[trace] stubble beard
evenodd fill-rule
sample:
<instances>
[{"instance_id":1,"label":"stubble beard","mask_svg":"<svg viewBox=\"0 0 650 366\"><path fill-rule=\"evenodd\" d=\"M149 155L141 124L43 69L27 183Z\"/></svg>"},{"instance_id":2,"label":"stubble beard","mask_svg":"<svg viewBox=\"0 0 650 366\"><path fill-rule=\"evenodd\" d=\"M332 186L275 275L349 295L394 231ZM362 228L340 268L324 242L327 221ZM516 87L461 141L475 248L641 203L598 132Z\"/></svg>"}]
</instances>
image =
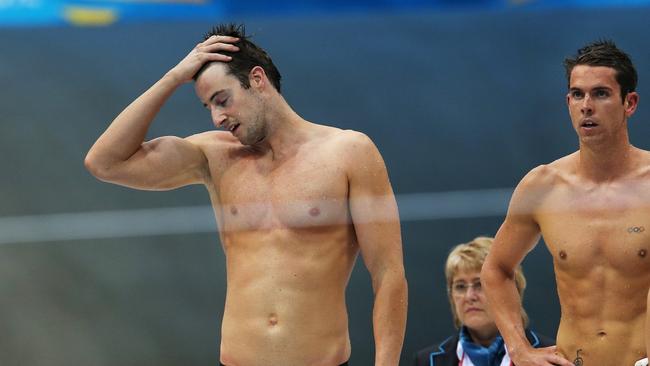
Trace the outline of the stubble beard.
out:
<instances>
[{"instance_id":1,"label":"stubble beard","mask_svg":"<svg viewBox=\"0 0 650 366\"><path fill-rule=\"evenodd\" d=\"M241 134L240 141L243 145L251 146L262 141L266 136L266 130L265 125L261 119L262 118L257 118L246 127L245 133Z\"/></svg>"},{"instance_id":2,"label":"stubble beard","mask_svg":"<svg viewBox=\"0 0 650 366\"><path fill-rule=\"evenodd\" d=\"M250 113L249 115L253 117L248 122L245 131L241 136L240 141L243 145L252 146L261 142L268 136L268 125L265 118L267 109L263 99L259 95L255 94L254 96L254 102L251 107Z\"/></svg>"}]
</instances>

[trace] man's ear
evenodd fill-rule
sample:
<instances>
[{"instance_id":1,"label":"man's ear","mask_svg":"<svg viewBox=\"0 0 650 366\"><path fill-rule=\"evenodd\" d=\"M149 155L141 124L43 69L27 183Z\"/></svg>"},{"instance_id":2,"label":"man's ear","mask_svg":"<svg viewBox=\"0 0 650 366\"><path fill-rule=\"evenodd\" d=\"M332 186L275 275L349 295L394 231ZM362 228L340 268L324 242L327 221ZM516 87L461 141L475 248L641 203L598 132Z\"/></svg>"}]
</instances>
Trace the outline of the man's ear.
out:
<instances>
[{"instance_id":1,"label":"man's ear","mask_svg":"<svg viewBox=\"0 0 650 366\"><path fill-rule=\"evenodd\" d=\"M257 89L265 88L268 81L268 79L264 70L261 66L256 66L251 69L249 75L249 82L251 86Z\"/></svg>"},{"instance_id":2,"label":"man's ear","mask_svg":"<svg viewBox=\"0 0 650 366\"><path fill-rule=\"evenodd\" d=\"M631 117L634 113L635 112L639 102L639 95L635 92L630 92L626 95L624 105L626 117Z\"/></svg>"}]
</instances>

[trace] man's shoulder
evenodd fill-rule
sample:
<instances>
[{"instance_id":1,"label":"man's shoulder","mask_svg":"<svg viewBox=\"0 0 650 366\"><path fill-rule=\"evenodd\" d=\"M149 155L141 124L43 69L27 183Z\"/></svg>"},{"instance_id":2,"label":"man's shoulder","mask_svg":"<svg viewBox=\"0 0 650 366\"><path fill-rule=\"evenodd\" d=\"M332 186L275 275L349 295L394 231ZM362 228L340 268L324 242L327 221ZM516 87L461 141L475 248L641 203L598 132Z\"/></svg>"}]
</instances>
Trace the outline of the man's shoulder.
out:
<instances>
[{"instance_id":1,"label":"man's shoulder","mask_svg":"<svg viewBox=\"0 0 650 366\"><path fill-rule=\"evenodd\" d=\"M186 141L187 140L198 145L204 146L214 144L239 144L239 141L229 132L223 131L213 130L199 133L186 137Z\"/></svg>"},{"instance_id":2,"label":"man's shoulder","mask_svg":"<svg viewBox=\"0 0 650 366\"><path fill-rule=\"evenodd\" d=\"M529 215L534 215L548 196L550 194L571 180L570 174L566 170L567 156L551 163L538 166L527 173L518 184L513 194L510 202L509 213L513 213Z\"/></svg>"},{"instance_id":3,"label":"man's shoulder","mask_svg":"<svg viewBox=\"0 0 650 366\"><path fill-rule=\"evenodd\" d=\"M348 154L351 154L352 157L360 157L365 155L369 157L373 157L379 154L377 147L369 136L361 132L353 130L340 130L333 138L333 141L339 150Z\"/></svg>"},{"instance_id":4,"label":"man's shoulder","mask_svg":"<svg viewBox=\"0 0 650 366\"><path fill-rule=\"evenodd\" d=\"M344 129L323 125L316 125L318 130L317 133L318 139L326 141L335 144L345 146L351 145L372 143L371 139L365 134L356 130Z\"/></svg>"},{"instance_id":5,"label":"man's shoulder","mask_svg":"<svg viewBox=\"0 0 650 366\"><path fill-rule=\"evenodd\" d=\"M379 152L370 137L363 133L355 130L343 129L321 125L318 125L318 129L315 131L313 140L311 141L314 147L317 147L319 151L327 151L327 156L337 156L349 162L353 162L365 156L372 157Z\"/></svg>"},{"instance_id":6,"label":"man's shoulder","mask_svg":"<svg viewBox=\"0 0 650 366\"><path fill-rule=\"evenodd\" d=\"M188 141L199 147L208 158L209 159L213 159L217 158L222 159L228 159L235 158L250 152L250 148L245 146L234 136L230 132L214 130L215 131L208 131L189 136L185 139Z\"/></svg>"},{"instance_id":7,"label":"man's shoulder","mask_svg":"<svg viewBox=\"0 0 650 366\"><path fill-rule=\"evenodd\" d=\"M567 180L571 175L575 173L575 169L577 156L577 152L576 152L546 164L539 165L528 172L521 181L520 184L521 188L533 187L537 190L541 187L546 187L550 188L558 185Z\"/></svg>"},{"instance_id":8,"label":"man's shoulder","mask_svg":"<svg viewBox=\"0 0 650 366\"><path fill-rule=\"evenodd\" d=\"M639 166L638 172L637 174L644 178L650 176L650 151L640 149L636 148L637 152L639 162L638 166Z\"/></svg>"}]
</instances>

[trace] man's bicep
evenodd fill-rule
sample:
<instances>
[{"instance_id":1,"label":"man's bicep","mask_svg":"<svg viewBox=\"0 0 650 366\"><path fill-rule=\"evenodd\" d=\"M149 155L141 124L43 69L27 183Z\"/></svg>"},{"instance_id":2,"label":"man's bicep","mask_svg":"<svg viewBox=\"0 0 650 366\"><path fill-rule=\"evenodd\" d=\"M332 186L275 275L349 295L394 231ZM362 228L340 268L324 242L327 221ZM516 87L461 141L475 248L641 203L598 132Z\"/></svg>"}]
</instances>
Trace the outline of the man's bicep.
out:
<instances>
[{"instance_id":1,"label":"man's bicep","mask_svg":"<svg viewBox=\"0 0 650 366\"><path fill-rule=\"evenodd\" d=\"M349 203L353 221L355 227L367 224L376 224L393 223L399 221L395 199L383 159L375 146L367 136L358 133L348 147L348 152L350 156L346 156L349 191Z\"/></svg>"},{"instance_id":2,"label":"man's bicep","mask_svg":"<svg viewBox=\"0 0 650 366\"><path fill-rule=\"evenodd\" d=\"M504 266L510 269L514 269L523 259L530 250L532 250L539 240L540 236L539 228L532 218L516 216L514 217L507 217L498 231L490 254L495 265Z\"/></svg>"},{"instance_id":3,"label":"man's bicep","mask_svg":"<svg viewBox=\"0 0 650 366\"><path fill-rule=\"evenodd\" d=\"M353 148L355 158L349 160L348 172L349 182L349 200L351 215L364 261L371 273L393 263L402 266L402 255L401 238L398 209L383 159L374 144L364 134L355 139Z\"/></svg>"},{"instance_id":4,"label":"man's bicep","mask_svg":"<svg viewBox=\"0 0 650 366\"><path fill-rule=\"evenodd\" d=\"M523 259L528 252L533 249L539 240L540 236L540 229L535 219L534 212L535 211L534 204L529 198L528 185L520 184L513 194L505 220L497 232L494 243L491 249L490 258L493 264L513 270Z\"/></svg>"},{"instance_id":5,"label":"man's bicep","mask_svg":"<svg viewBox=\"0 0 650 366\"><path fill-rule=\"evenodd\" d=\"M207 160L200 147L188 138L184 139L172 136L165 136L145 142L136 153L123 163L112 182L134 188L150 190L167 190L191 184L202 183L207 170Z\"/></svg>"}]
</instances>

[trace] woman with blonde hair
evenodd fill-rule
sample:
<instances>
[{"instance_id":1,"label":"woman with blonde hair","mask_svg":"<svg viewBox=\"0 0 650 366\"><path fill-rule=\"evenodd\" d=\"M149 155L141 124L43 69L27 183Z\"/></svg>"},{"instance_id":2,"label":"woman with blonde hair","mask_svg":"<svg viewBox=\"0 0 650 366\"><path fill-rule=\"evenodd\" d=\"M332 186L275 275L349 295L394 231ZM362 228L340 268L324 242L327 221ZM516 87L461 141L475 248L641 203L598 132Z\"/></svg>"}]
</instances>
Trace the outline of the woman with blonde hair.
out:
<instances>
[{"instance_id":1,"label":"woman with blonde hair","mask_svg":"<svg viewBox=\"0 0 650 366\"><path fill-rule=\"evenodd\" d=\"M441 343L425 348L416 354L415 366L506 366L511 365L510 359L490 311L485 295L482 290L480 278L480 272L486 257L493 242L493 238L487 237L478 237L470 242L458 245L452 249L447 259L445 267L445 274L447 282L447 292L455 327L460 331L456 334L449 337ZM522 306L522 319L528 339L535 348L553 345L553 341L528 329L528 318ZM515 281L520 297L522 297L526 286L526 280L522 270L519 266L515 272Z\"/></svg>"}]
</instances>

